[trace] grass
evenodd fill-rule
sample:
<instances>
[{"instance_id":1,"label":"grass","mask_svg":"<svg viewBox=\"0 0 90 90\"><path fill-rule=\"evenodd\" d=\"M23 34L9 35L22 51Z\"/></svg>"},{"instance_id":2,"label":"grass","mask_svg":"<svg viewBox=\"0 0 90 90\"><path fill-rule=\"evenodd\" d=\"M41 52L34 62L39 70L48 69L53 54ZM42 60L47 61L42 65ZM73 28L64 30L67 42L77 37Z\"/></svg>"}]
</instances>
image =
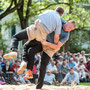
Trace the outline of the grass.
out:
<instances>
[{"instance_id":1,"label":"grass","mask_svg":"<svg viewBox=\"0 0 90 90\"><path fill-rule=\"evenodd\" d=\"M81 85L90 86L90 82L87 82L83 83L78 84ZM52 85L56 86L55 85L54 82ZM61 83L58 83L58 87L60 84Z\"/></svg>"},{"instance_id":2,"label":"grass","mask_svg":"<svg viewBox=\"0 0 90 90\"><path fill-rule=\"evenodd\" d=\"M81 85L90 86L90 85L89 81L88 83L81 83L78 85Z\"/></svg>"}]
</instances>

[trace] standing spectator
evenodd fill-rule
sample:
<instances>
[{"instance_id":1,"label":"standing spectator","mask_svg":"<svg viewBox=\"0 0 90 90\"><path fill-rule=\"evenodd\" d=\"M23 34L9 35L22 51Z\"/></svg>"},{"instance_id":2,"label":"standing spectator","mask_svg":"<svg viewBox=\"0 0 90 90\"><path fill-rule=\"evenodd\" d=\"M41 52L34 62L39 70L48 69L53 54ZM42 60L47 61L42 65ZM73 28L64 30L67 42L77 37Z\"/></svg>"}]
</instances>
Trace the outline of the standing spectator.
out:
<instances>
[{"instance_id":1,"label":"standing spectator","mask_svg":"<svg viewBox=\"0 0 90 90\"><path fill-rule=\"evenodd\" d=\"M81 51L81 58L83 58L83 63L87 63L85 55L85 51Z\"/></svg>"},{"instance_id":2,"label":"standing spectator","mask_svg":"<svg viewBox=\"0 0 90 90\"><path fill-rule=\"evenodd\" d=\"M55 75L50 72L52 71L48 70L47 71L45 75L44 82L44 84L51 85L52 85L53 81L55 84L56 85L57 85L57 81L55 79Z\"/></svg>"},{"instance_id":3,"label":"standing spectator","mask_svg":"<svg viewBox=\"0 0 90 90\"><path fill-rule=\"evenodd\" d=\"M75 65L73 61L73 58L70 58L70 63L69 61L68 65L70 69L72 66L72 69Z\"/></svg>"},{"instance_id":4,"label":"standing spectator","mask_svg":"<svg viewBox=\"0 0 90 90\"><path fill-rule=\"evenodd\" d=\"M77 73L77 72L74 71L73 68L70 68L69 73L67 73L65 77L62 81L60 85L73 85L71 86L78 84L79 84L79 77Z\"/></svg>"}]
</instances>

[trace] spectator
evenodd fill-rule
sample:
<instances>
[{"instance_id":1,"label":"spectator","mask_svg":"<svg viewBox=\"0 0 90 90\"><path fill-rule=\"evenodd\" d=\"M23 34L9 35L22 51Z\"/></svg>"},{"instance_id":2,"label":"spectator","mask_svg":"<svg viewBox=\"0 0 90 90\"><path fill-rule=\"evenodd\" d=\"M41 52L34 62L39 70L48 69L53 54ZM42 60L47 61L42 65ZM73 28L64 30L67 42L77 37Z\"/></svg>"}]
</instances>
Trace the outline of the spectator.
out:
<instances>
[{"instance_id":1,"label":"spectator","mask_svg":"<svg viewBox=\"0 0 90 90\"><path fill-rule=\"evenodd\" d=\"M88 59L90 59L90 54L89 52L87 60Z\"/></svg>"},{"instance_id":2,"label":"spectator","mask_svg":"<svg viewBox=\"0 0 90 90\"><path fill-rule=\"evenodd\" d=\"M20 85L21 83L19 77L20 76L16 73L13 73L13 77L14 81L13 83L16 85Z\"/></svg>"},{"instance_id":3,"label":"spectator","mask_svg":"<svg viewBox=\"0 0 90 90\"><path fill-rule=\"evenodd\" d=\"M77 57L76 57L74 62L75 66L79 64L79 61Z\"/></svg>"},{"instance_id":4,"label":"spectator","mask_svg":"<svg viewBox=\"0 0 90 90\"><path fill-rule=\"evenodd\" d=\"M84 69L81 68L79 74L80 82L85 82L86 80L85 81L86 77L86 71L85 73Z\"/></svg>"},{"instance_id":5,"label":"spectator","mask_svg":"<svg viewBox=\"0 0 90 90\"><path fill-rule=\"evenodd\" d=\"M72 55L73 60L75 60L75 57L76 59L74 52Z\"/></svg>"},{"instance_id":6,"label":"spectator","mask_svg":"<svg viewBox=\"0 0 90 90\"><path fill-rule=\"evenodd\" d=\"M72 69L75 65L73 61L73 58L70 58L70 63L69 61L68 65L70 69L72 66Z\"/></svg>"},{"instance_id":7,"label":"spectator","mask_svg":"<svg viewBox=\"0 0 90 90\"><path fill-rule=\"evenodd\" d=\"M59 59L60 54L57 52L56 52L54 56L54 57L56 60Z\"/></svg>"},{"instance_id":8,"label":"spectator","mask_svg":"<svg viewBox=\"0 0 90 90\"><path fill-rule=\"evenodd\" d=\"M75 66L74 69L78 72L80 72L80 69L83 69L88 72L87 68L84 66L83 61L81 61L79 65Z\"/></svg>"},{"instance_id":9,"label":"spectator","mask_svg":"<svg viewBox=\"0 0 90 90\"><path fill-rule=\"evenodd\" d=\"M64 60L63 56L59 56L59 59L56 61L60 64L64 63L63 62L63 58Z\"/></svg>"},{"instance_id":10,"label":"spectator","mask_svg":"<svg viewBox=\"0 0 90 90\"><path fill-rule=\"evenodd\" d=\"M89 78L90 80L90 60L89 58L87 64L86 69L88 70L87 75Z\"/></svg>"},{"instance_id":11,"label":"spectator","mask_svg":"<svg viewBox=\"0 0 90 90\"><path fill-rule=\"evenodd\" d=\"M56 80L58 81L59 80L57 68L55 64L55 61L52 61L51 64L50 63L47 67L47 71L49 69L55 76Z\"/></svg>"},{"instance_id":12,"label":"spectator","mask_svg":"<svg viewBox=\"0 0 90 90\"><path fill-rule=\"evenodd\" d=\"M53 81L55 84L56 85L57 85L57 81L55 79L55 75L50 72L52 71L48 70L47 71L45 75L44 82L44 84L51 85L52 85Z\"/></svg>"},{"instance_id":13,"label":"spectator","mask_svg":"<svg viewBox=\"0 0 90 90\"><path fill-rule=\"evenodd\" d=\"M68 72L65 77L62 81L60 85L69 85L73 86L74 85L79 84L79 77L77 73L77 72L74 71L73 68L70 68L69 74Z\"/></svg>"},{"instance_id":14,"label":"spectator","mask_svg":"<svg viewBox=\"0 0 90 90\"><path fill-rule=\"evenodd\" d=\"M60 70L61 68L60 72L58 69L59 73L59 78L60 82L61 82L67 73L69 68L68 67L67 62L64 60L62 64L61 66L60 64Z\"/></svg>"},{"instance_id":15,"label":"spectator","mask_svg":"<svg viewBox=\"0 0 90 90\"><path fill-rule=\"evenodd\" d=\"M90 73L90 59L88 59L87 66L86 67Z\"/></svg>"},{"instance_id":16,"label":"spectator","mask_svg":"<svg viewBox=\"0 0 90 90\"><path fill-rule=\"evenodd\" d=\"M81 56L79 52L78 51L77 55L78 61L81 57Z\"/></svg>"},{"instance_id":17,"label":"spectator","mask_svg":"<svg viewBox=\"0 0 90 90\"><path fill-rule=\"evenodd\" d=\"M61 55L64 59L64 52L62 50L60 57Z\"/></svg>"},{"instance_id":18,"label":"spectator","mask_svg":"<svg viewBox=\"0 0 90 90\"><path fill-rule=\"evenodd\" d=\"M28 79L24 79L23 76L23 74L21 74L19 75L19 79L22 85L23 84L30 84L30 81Z\"/></svg>"},{"instance_id":19,"label":"spectator","mask_svg":"<svg viewBox=\"0 0 90 90\"><path fill-rule=\"evenodd\" d=\"M65 59L68 65L69 62L69 59Z\"/></svg>"},{"instance_id":20,"label":"spectator","mask_svg":"<svg viewBox=\"0 0 90 90\"><path fill-rule=\"evenodd\" d=\"M3 50L0 50L0 55L2 58L3 54Z\"/></svg>"},{"instance_id":21,"label":"spectator","mask_svg":"<svg viewBox=\"0 0 90 90\"><path fill-rule=\"evenodd\" d=\"M52 73L57 73L57 68L55 64L55 61L52 61L51 64L50 63L47 67L47 71L48 69L51 70Z\"/></svg>"},{"instance_id":22,"label":"spectator","mask_svg":"<svg viewBox=\"0 0 90 90\"><path fill-rule=\"evenodd\" d=\"M11 68L12 73L13 72L17 72L17 71L20 66L20 61L15 61Z\"/></svg>"},{"instance_id":23,"label":"spectator","mask_svg":"<svg viewBox=\"0 0 90 90\"><path fill-rule=\"evenodd\" d=\"M71 57L71 53L68 51L65 57L65 59L70 59Z\"/></svg>"},{"instance_id":24,"label":"spectator","mask_svg":"<svg viewBox=\"0 0 90 90\"><path fill-rule=\"evenodd\" d=\"M2 66L1 68L2 61L2 57L0 55L0 72L2 72Z\"/></svg>"},{"instance_id":25,"label":"spectator","mask_svg":"<svg viewBox=\"0 0 90 90\"><path fill-rule=\"evenodd\" d=\"M87 63L85 55L85 51L81 51L81 58L83 58L83 63Z\"/></svg>"}]
</instances>

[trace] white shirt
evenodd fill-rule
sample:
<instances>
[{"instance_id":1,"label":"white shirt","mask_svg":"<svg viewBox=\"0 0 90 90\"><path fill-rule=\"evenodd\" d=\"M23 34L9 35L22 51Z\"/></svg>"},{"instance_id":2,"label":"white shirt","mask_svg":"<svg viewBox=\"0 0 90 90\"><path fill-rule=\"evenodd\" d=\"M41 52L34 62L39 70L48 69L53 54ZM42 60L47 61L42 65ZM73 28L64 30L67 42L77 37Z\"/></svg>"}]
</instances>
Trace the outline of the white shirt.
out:
<instances>
[{"instance_id":1,"label":"white shirt","mask_svg":"<svg viewBox=\"0 0 90 90\"><path fill-rule=\"evenodd\" d=\"M48 75L46 72L45 76L44 81L46 81L50 83L51 85L55 79L55 75L53 74Z\"/></svg>"},{"instance_id":2,"label":"white shirt","mask_svg":"<svg viewBox=\"0 0 90 90\"><path fill-rule=\"evenodd\" d=\"M80 59L81 58L83 58L83 62L86 63L87 63L86 58L86 57L81 55Z\"/></svg>"},{"instance_id":3,"label":"white shirt","mask_svg":"<svg viewBox=\"0 0 90 90\"><path fill-rule=\"evenodd\" d=\"M79 72L79 75L80 79L86 78L86 72L84 70L83 72Z\"/></svg>"},{"instance_id":4,"label":"white shirt","mask_svg":"<svg viewBox=\"0 0 90 90\"><path fill-rule=\"evenodd\" d=\"M85 69L85 66L83 65L82 64L79 68L77 64L74 68L75 72L76 71L81 69ZM76 69L77 69L78 70L76 70Z\"/></svg>"},{"instance_id":5,"label":"white shirt","mask_svg":"<svg viewBox=\"0 0 90 90\"><path fill-rule=\"evenodd\" d=\"M47 71L48 70L52 71L50 72L57 71L57 69L56 65L52 66L50 63L47 67Z\"/></svg>"}]
</instances>

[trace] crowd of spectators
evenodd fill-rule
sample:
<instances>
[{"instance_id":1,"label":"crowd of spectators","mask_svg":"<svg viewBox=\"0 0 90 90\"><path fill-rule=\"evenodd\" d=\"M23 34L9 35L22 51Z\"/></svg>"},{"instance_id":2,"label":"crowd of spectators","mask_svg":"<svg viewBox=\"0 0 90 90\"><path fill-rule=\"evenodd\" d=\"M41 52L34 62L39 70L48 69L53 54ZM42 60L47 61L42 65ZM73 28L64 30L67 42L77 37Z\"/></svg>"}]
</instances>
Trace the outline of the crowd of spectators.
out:
<instances>
[{"instance_id":1,"label":"crowd of spectators","mask_svg":"<svg viewBox=\"0 0 90 90\"><path fill-rule=\"evenodd\" d=\"M81 51L81 53L73 53L69 52L69 51L65 53L62 51L61 53L57 52L49 62L47 66L46 72L44 80L44 84L53 85L51 84L60 85L74 85L78 84L77 85L81 82L90 82L90 54L87 55L87 57L86 59L85 52L86 51ZM0 84L13 84L17 85L22 84L29 84L33 83L37 84L39 72L39 69L41 60L41 56L40 54L36 54L34 61L33 72L32 70L33 74L33 77L35 78L28 80L23 78L25 74L27 71L27 69L25 70L23 74L18 75L17 72L18 68L19 69L21 61L21 56L19 52L18 53L17 51L18 55L16 59L11 59L7 60L3 58L3 50L0 50Z\"/></svg>"}]
</instances>

